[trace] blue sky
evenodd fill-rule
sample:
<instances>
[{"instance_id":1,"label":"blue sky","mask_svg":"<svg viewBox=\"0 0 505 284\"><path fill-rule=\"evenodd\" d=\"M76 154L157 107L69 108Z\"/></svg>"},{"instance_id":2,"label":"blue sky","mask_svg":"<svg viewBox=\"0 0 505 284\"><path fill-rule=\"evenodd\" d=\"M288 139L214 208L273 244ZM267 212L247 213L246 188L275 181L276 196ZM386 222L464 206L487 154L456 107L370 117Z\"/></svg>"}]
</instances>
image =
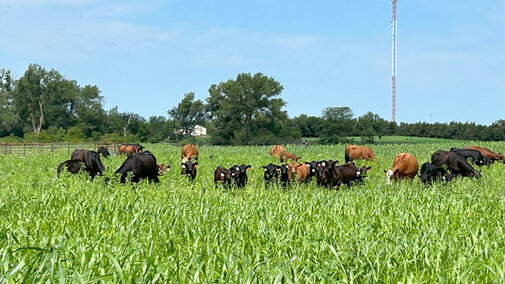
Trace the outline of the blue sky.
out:
<instances>
[{"instance_id":1,"label":"blue sky","mask_svg":"<svg viewBox=\"0 0 505 284\"><path fill-rule=\"evenodd\" d=\"M34 0L0 0L0 68L8 68L19 78L30 63L39 63L47 69L53 68L81 85L94 84L102 91L107 109L117 105L121 111L137 113L147 118L152 115L163 115L181 100L185 92L195 92L197 98L206 99L210 85L233 78L240 72L261 72L279 81L285 87L281 97L287 102L286 110L291 117L301 114L320 115L323 108L330 106L350 106L357 116L369 111L391 120L391 2L386 0L338 1L262 0L164 1ZM459 1L398 0L398 65L397 122L430 121L434 122L469 121L486 124L505 118L505 0Z\"/></svg>"}]
</instances>

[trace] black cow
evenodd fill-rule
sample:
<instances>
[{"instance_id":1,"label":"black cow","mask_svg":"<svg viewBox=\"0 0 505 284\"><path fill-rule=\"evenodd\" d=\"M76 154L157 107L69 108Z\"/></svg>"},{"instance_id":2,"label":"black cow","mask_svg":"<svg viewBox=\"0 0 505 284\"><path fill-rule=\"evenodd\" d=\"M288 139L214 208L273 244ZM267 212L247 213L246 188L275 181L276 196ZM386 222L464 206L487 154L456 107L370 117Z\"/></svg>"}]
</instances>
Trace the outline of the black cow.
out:
<instances>
[{"instance_id":1,"label":"black cow","mask_svg":"<svg viewBox=\"0 0 505 284\"><path fill-rule=\"evenodd\" d=\"M106 148L102 146L100 146L97 150L97 151L100 155L101 153L104 158L108 158L110 155L110 154L107 148Z\"/></svg>"},{"instance_id":2,"label":"black cow","mask_svg":"<svg viewBox=\"0 0 505 284\"><path fill-rule=\"evenodd\" d=\"M324 161L324 160L317 163L315 168L316 172L316 181L317 185L324 186L331 186L333 183L333 168L337 165L339 161L330 160Z\"/></svg>"},{"instance_id":3,"label":"black cow","mask_svg":"<svg viewBox=\"0 0 505 284\"><path fill-rule=\"evenodd\" d=\"M80 171L81 167L81 162L76 160L68 160L59 164L58 168L57 169L57 177L59 177L59 175L63 167L66 166L69 172L73 174L77 174Z\"/></svg>"},{"instance_id":4,"label":"black cow","mask_svg":"<svg viewBox=\"0 0 505 284\"><path fill-rule=\"evenodd\" d=\"M235 165L230 168L232 178L234 182L238 188L244 188L247 183L248 179L247 174L247 170L251 169L251 165L247 165L243 164L239 166Z\"/></svg>"},{"instance_id":5,"label":"black cow","mask_svg":"<svg viewBox=\"0 0 505 284\"><path fill-rule=\"evenodd\" d=\"M141 179L148 178L149 182L153 181L157 183L159 182L158 175L158 168L155 156L149 151L145 151L128 157L123 163L115 172L115 174L121 174L121 183L125 183L128 172L132 172L131 181L135 182L139 182Z\"/></svg>"},{"instance_id":6,"label":"black cow","mask_svg":"<svg viewBox=\"0 0 505 284\"><path fill-rule=\"evenodd\" d=\"M446 165L453 175L471 176L472 177L479 178L482 176L480 172L476 170L466 161L464 157L454 152L439 150L434 153L431 158L431 161L435 166L440 167L443 165Z\"/></svg>"},{"instance_id":7,"label":"black cow","mask_svg":"<svg viewBox=\"0 0 505 284\"><path fill-rule=\"evenodd\" d=\"M434 164L427 162L422 165L420 172L419 177L424 184L438 180L442 180L446 182L448 182L452 179L452 175L447 172L444 168L435 166Z\"/></svg>"},{"instance_id":8,"label":"black cow","mask_svg":"<svg viewBox=\"0 0 505 284\"><path fill-rule=\"evenodd\" d=\"M338 166L334 162L332 168L329 169L332 174L330 181L331 182L330 187L334 185L338 187L343 184L349 187L354 182L359 183L363 183L366 176L367 171L372 168L364 166L359 169L353 162Z\"/></svg>"},{"instance_id":9,"label":"black cow","mask_svg":"<svg viewBox=\"0 0 505 284\"><path fill-rule=\"evenodd\" d=\"M87 151L88 153L88 150L80 149L76 149L72 152L71 156L71 160L74 160L83 162L84 160L84 156Z\"/></svg>"},{"instance_id":10,"label":"black cow","mask_svg":"<svg viewBox=\"0 0 505 284\"><path fill-rule=\"evenodd\" d=\"M308 178L315 177L316 177L316 167L319 162L320 161L311 161L310 163L308 162L305 163L309 166L309 173Z\"/></svg>"},{"instance_id":11,"label":"black cow","mask_svg":"<svg viewBox=\"0 0 505 284\"><path fill-rule=\"evenodd\" d=\"M232 176L232 172L228 169L225 168L221 166L219 166L215 169L214 174L214 182L216 186L220 183L226 188L230 188L231 184Z\"/></svg>"},{"instance_id":12,"label":"black cow","mask_svg":"<svg viewBox=\"0 0 505 284\"><path fill-rule=\"evenodd\" d=\"M93 151L87 151L84 155L83 164L84 162L84 169L91 177L92 181L97 174L101 176L102 176L104 171L105 171L105 167L103 165L97 152Z\"/></svg>"},{"instance_id":13,"label":"black cow","mask_svg":"<svg viewBox=\"0 0 505 284\"><path fill-rule=\"evenodd\" d=\"M279 176L280 166L275 165L271 163L266 166L263 166L264 170L264 173L265 187L268 187L269 183L272 182L277 182L279 178Z\"/></svg>"},{"instance_id":14,"label":"black cow","mask_svg":"<svg viewBox=\"0 0 505 284\"><path fill-rule=\"evenodd\" d=\"M458 154L462 156L466 159L471 158L475 164L479 166L487 165L491 164L489 158L485 157L482 153L476 150L466 149L451 148L450 151Z\"/></svg>"},{"instance_id":15,"label":"black cow","mask_svg":"<svg viewBox=\"0 0 505 284\"><path fill-rule=\"evenodd\" d=\"M184 163L182 163L181 168L181 175L185 175L190 177L192 182L196 178L198 162L193 163L191 160L189 160Z\"/></svg>"}]
</instances>

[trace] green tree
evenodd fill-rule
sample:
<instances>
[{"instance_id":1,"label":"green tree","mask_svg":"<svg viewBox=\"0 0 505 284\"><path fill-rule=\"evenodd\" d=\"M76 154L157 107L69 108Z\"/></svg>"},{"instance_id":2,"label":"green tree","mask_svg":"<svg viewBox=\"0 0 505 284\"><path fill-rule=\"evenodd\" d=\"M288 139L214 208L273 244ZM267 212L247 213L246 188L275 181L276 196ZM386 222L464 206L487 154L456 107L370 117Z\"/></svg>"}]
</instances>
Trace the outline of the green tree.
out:
<instances>
[{"instance_id":1,"label":"green tree","mask_svg":"<svg viewBox=\"0 0 505 284\"><path fill-rule=\"evenodd\" d=\"M11 75L9 70L4 69L0 69L0 133L3 132L8 133L12 128L16 126L19 120L19 117L14 107L13 102L13 92L15 85L15 83Z\"/></svg>"},{"instance_id":2,"label":"green tree","mask_svg":"<svg viewBox=\"0 0 505 284\"><path fill-rule=\"evenodd\" d=\"M204 103L200 100L194 100L195 94L191 92L185 94L184 97L178 105L167 112L171 118L179 122L183 136L187 137L191 136L191 134L195 126L200 124L204 124L207 115Z\"/></svg>"},{"instance_id":3,"label":"green tree","mask_svg":"<svg viewBox=\"0 0 505 284\"><path fill-rule=\"evenodd\" d=\"M354 116L352 110L348 107L327 107L322 111L322 115L323 119L328 120L333 120L338 121L349 120L353 119Z\"/></svg>"},{"instance_id":4,"label":"green tree","mask_svg":"<svg viewBox=\"0 0 505 284\"><path fill-rule=\"evenodd\" d=\"M214 120L215 132L213 136L214 141L224 144L250 144L254 141L258 141L259 134L265 135L268 133L276 137L280 137L283 123L287 120L287 113L281 109L285 106L285 103L279 96L283 89L282 85L272 78L259 73L252 76L248 73L240 73L235 80L230 79L217 85L213 84L209 90L210 95L207 99L207 106L211 116Z\"/></svg>"},{"instance_id":5,"label":"green tree","mask_svg":"<svg viewBox=\"0 0 505 284\"><path fill-rule=\"evenodd\" d=\"M49 109L54 108L53 102L59 100L62 94L60 91L60 83L63 78L57 71L53 70L47 71L39 65L34 64L30 64L23 76L18 80L14 94L14 104L20 115L20 117L27 118L27 122L31 127L36 136L39 134L43 126L46 113Z\"/></svg>"}]
</instances>

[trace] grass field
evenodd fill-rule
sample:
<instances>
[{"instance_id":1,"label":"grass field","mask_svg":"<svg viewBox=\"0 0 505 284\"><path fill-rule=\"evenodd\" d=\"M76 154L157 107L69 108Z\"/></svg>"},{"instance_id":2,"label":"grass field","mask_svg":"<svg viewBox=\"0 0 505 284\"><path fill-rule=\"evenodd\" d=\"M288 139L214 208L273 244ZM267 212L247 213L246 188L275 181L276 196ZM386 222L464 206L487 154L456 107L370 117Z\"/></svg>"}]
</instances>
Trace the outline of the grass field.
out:
<instances>
[{"instance_id":1,"label":"grass field","mask_svg":"<svg viewBox=\"0 0 505 284\"><path fill-rule=\"evenodd\" d=\"M0 157L0 281L13 283L66 281L75 283L106 282L212 282L220 281L303 282L339 281L344 282L505 282L505 164L497 164L482 168L482 180L457 179L446 185L439 183L427 188L417 179L386 186L383 169L391 167L394 156L400 152L410 152L416 156L420 164L428 160L435 150L465 146L464 142L422 144L372 145L378 159L376 163L360 162L373 167L364 185L338 191L317 187L314 183L286 188L264 189L261 165L279 161L268 156L269 147L200 147L199 172L193 185L180 176L179 148L165 145L147 145L160 162L171 164L172 172L160 178L160 184L120 185L117 177L106 187L101 176L91 182L85 174L56 176L56 165L70 157L62 153L27 156L13 155ZM251 164L250 183L245 189L226 192L213 186L212 172L217 165L229 166L242 163ZM328 146L289 146L285 149L297 154L307 161L333 158L343 162L344 145ZM125 157L114 156L102 162L107 167L106 176L111 177ZM478 143L499 152L505 151L505 143Z\"/></svg>"}]
</instances>

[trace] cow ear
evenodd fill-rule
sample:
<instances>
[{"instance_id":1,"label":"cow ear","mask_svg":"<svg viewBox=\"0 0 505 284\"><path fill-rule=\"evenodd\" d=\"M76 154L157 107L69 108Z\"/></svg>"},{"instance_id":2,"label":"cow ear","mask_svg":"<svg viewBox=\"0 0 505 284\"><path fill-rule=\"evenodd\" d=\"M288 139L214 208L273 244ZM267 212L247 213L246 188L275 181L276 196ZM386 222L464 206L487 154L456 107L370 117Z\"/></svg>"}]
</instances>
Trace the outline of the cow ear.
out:
<instances>
[{"instance_id":1,"label":"cow ear","mask_svg":"<svg viewBox=\"0 0 505 284\"><path fill-rule=\"evenodd\" d=\"M384 171L383 169L384 173L387 173L387 170L384 169Z\"/></svg>"},{"instance_id":2,"label":"cow ear","mask_svg":"<svg viewBox=\"0 0 505 284\"><path fill-rule=\"evenodd\" d=\"M394 174L397 174L399 171L399 169L396 169L394 172Z\"/></svg>"},{"instance_id":3,"label":"cow ear","mask_svg":"<svg viewBox=\"0 0 505 284\"><path fill-rule=\"evenodd\" d=\"M367 170L371 170L373 168L371 167L367 167Z\"/></svg>"},{"instance_id":4,"label":"cow ear","mask_svg":"<svg viewBox=\"0 0 505 284\"><path fill-rule=\"evenodd\" d=\"M335 164L339 164L339 161L337 160L336 159Z\"/></svg>"}]
</instances>

